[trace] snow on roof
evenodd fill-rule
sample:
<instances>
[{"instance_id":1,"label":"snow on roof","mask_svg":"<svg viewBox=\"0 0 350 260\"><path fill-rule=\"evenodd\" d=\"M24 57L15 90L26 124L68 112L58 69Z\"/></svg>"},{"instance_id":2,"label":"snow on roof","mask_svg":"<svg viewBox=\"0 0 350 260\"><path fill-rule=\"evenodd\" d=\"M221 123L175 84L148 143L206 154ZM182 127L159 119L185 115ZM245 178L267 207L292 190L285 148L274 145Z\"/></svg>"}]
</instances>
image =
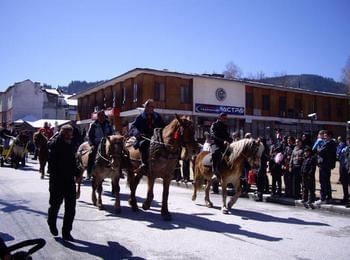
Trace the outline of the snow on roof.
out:
<instances>
[{"instance_id":1,"label":"snow on roof","mask_svg":"<svg viewBox=\"0 0 350 260\"><path fill-rule=\"evenodd\" d=\"M45 89L46 92L52 94L56 95L60 95L60 94L57 89Z\"/></svg>"},{"instance_id":2,"label":"snow on roof","mask_svg":"<svg viewBox=\"0 0 350 260\"><path fill-rule=\"evenodd\" d=\"M63 94L63 96L65 100L66 103L70 106L77 106L78 104L78 100L76 99L70 99L68 98L72 96L73 95L69 95Z\"/></svg>"},{"instance_id":3,"label":"snow on roof","mask_svg":"<svg viewBox=\"0 0 350 260\"><path fill-rule=\"evenodd\" d=\"M29 124L33 127L35 128L39 128L43 127L45 122L46 122L53 127L57 124L57 126L60 126L65 124L69 122L70 122L70 120L66 120L50 119L42 119L32 122L26 122Z\"/></svg>"}]
</instances>

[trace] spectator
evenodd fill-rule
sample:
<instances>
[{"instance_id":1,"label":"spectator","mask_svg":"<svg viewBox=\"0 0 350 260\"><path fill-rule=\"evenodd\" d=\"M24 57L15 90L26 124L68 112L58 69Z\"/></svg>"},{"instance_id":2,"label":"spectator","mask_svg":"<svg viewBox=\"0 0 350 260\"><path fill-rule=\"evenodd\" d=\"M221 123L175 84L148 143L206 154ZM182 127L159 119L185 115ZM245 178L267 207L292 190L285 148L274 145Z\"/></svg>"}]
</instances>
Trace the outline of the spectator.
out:
<instances>
[{"instance_id":1,"label":"spectator","mask_svg":"<svg viewBox=\"0 0 350 260\"><path fill-rule=\"evenodd\" d=\"M269 168L271 173L272 179L271 195L273 196L278 195L276 196L281 196L282 190L282 168L283 156L282 152L280 148L276 148L272 150L272 151L269 162Z\"/></svg>"},{"instance_id":2,"label":"spectator","mask_svg":"<svg viewBox=\"0 0 350 260\"><path fill-rule=\"evenodd\" d=\"M340 167L340 181L342 185L343 191L343 196L342 203L346 205L347 207L350 206L349 201L349 193L350 177L350 138L348 138L347 142L347 146L345 146L342 150L339 155Z\"/></svg>"},{"instance_id":3,"label":"spectator","mask_svg":"<svg viewBox=\"0 0 350 260\"><path fill-rule=\"evenodd\" d=\"M324 141L324 136L325 130L320 130L318 133L318 137L312 148L312 149L313 152L317 152L317 149L321 146L323 145Z\"/></svg>"},{"instance_id":4,"label":"spectator","mask_svg":"<svg viewBox=\"0 0 350 260\"><path fill-rule=\"evenodd\" d=\"M57 216L61 205L64 199L65 204L65 208L62 231L62 236L64 240L75 241L71 234L72 226L75 214L76 200L76 191L75 182L79 181L78 178L80 172L77 167L75 156L74 146L71 141L73 137L73 128L69 125L64 125L61 129L59 135L57 135L50 140L48 144L49 148L48 166L50 170L49 190L50 194L48 214L48 219L47 221L52 235L57 236L58 232L56 225Z\"/></svg>"},{"instance_id":5,"label":"spectator","mask_svg":"<svg viewBox=\"0 0 350 260\"><path fill-rule=\"evenodd\" d=\"M295 138L292 136L288 136L287 141L287 145L283 151L283 158L284 158L282 162L282 175L284 175L285 191L285 196L288 197L292 197L292 189L293 191L292 185L293 187L292 179L292 175L290 171L289 170L290 161L293 150L295 146Z\"/></svg>"},{"instance_id":6,"label":"spectator","mask_svg":"<svg viewBox=\"0 0 350 260\"><path fill-rule=\"evenodd\" d=\"M339 162L340 160L340 156L342 149L346 147L346 143L344 142L343 141L341 136L338 136L337 140L336 157ZM338 184L341 184L341 179L340 181L341 175L341 167L339 167L339 177Z\"/></svg>"},{"instance_id":7,"label":"spectator","mask_svg":"<svg viewBox=\"0 0 350 260\"><path fill-rule=\"evenodd\" d=\"M306 133L303 133L301 139L304 147L309 146L307 147L311 147L312 145L312 141L310 135Z\"/></svg>"},{"instance_id":8,"label":"spectator","mask_svg":"<svg viewBox=\"0 0 350 260\"><path fill-rule=\"evenodd\" d=\"M300 199L301 197L301 168L303 160L303 153L304 153L303 149L303 145L301 139L297 138L299 139L296 139L296 145L293 150L290 161L289 168L290 173L291 171L292 183L292 196L296 199Z\"/></svg>"},{"instance_id":9,"label":"spectator","mask_svg":"<svg viewBox=\"0 0 350 260\"><path fill-rule=\"evenodd\" d=\"M332 193L330 180L331 174L331 170L335 168L336 158L336 144L332 137L332 133L329 131L324 131L324 137L325 139L322 145L318 146L317 151L318 157L317 161L319 168L320 175L319 177L321 189L321 199L317 202L321 204L328 203L332 203Z\"/></svg>"},{"instance_id":10,"label":"spectator","mask_svg":"<svg viewBox=\"0 0 350 260\"><path fill-rule=\"evenodd\" d=\"M263 201L263 195L266 184L265 185L266 179L267 163L269 159L269 150L266 143L266 139L261 137L259 137L258 140L260 140L264 146L264 151L261 157L261 162L260 167L258 171L257 178L257 195L255 199L255 201Z\"/></svg>"},{"instance_id":11,"label":"spectator","mask_svg":"<svg viewBox=\"0 0 350 260\"><path fill-rule=\"evenodd\" d=\"M307 203L305 204L312 207L312 204L315 200L315 174L317 162L316 157L312 154L312 150L311 147L307 146L304 149L304 159L301 167L302 185L302 190L303 194L302 199L302 203Z\"/></svg>"}]
</instances>

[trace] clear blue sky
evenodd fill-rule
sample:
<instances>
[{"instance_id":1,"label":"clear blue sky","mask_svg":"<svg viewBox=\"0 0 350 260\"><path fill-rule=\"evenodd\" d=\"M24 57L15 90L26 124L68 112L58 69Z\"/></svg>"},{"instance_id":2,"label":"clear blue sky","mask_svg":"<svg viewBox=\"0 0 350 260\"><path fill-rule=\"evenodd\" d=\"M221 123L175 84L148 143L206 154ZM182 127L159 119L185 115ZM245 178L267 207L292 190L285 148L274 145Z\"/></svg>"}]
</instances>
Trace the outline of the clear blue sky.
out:
<instances>
[{"instance_id":1,"label":"clear blue sky","mask_svg":"<svg viewBox=\"0 0 350 260\"><path fill-rule=\"evenodd\" d=\"M27 79L50 84L55 87L59 85L66 85L73 80L81 80L92 81L109 79L136 67L144 67L191 73L203 73L222 72L228 62L232 61L240 67L245 75L262 71L267 75L272 76L277 73L299 74L303 73L316 74L341 80L341 72L350 54L350 0L218 0L214 1L194 0L142 0L138 1L128 0L0 0L0 91L15 83Z\"/></svg>"}]
</instances>

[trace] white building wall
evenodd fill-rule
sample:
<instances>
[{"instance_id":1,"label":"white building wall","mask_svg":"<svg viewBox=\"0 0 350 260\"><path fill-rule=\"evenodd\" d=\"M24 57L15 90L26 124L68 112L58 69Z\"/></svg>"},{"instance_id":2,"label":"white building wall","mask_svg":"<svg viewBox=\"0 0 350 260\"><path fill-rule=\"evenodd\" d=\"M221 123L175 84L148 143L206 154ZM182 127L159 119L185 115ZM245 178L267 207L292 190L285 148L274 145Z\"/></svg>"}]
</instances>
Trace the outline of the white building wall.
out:
<instances>
[{"instance_id":1,"label":"white building wall","mask_svg":"<svg viewBox=\"0 0 350 260\"><path fill-rule=\"evenodd\" d=\"M12 91L12 101L10 105L10 98L9 100L9 109L11 105L13 109L12 117L13 116L12 120L14 121L22 118L26 116L31 115L39 119L42 118L43 98L43 93L40 88L40 86L36 85L30 80L27 80L20 83L16 83Z\"/></svg>"},{"instance_id":2,"label":"white building wall","mask_svg":"<svg viewBox=\"0 0 350 260\"><path fill-rule=\"evenodd\" d=\"M201 114L196 111L196 104L202 104L218 106L231 106L245 109L245 87L243 83L232 81L222 80L218 79L198 78L193 78L193 94L194 110L194 114ZM216 92L219 89L223 89L227 96L222 100L217 99Z\"/></svg>"}]
</instances>

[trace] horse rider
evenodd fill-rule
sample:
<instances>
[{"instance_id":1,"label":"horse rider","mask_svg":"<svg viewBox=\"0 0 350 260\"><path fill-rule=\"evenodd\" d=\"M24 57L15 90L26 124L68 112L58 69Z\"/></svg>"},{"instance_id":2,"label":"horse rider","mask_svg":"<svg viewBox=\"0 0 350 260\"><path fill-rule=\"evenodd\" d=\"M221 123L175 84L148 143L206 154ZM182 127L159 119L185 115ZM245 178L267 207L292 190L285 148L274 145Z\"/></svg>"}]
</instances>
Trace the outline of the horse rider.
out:
<instances>
[{"instance_id":1,"label":"horse rider","mask_svg":"<svg viewBox=\"0 0 350 260\"><path fill-rule=\"evenodd\" d=\"M145 170L148 165L148 158L150 143L150 139L152 136L155 128L164 128L165 124L162 118L158 113L154 111L154 102L152 99L148 99L143 105L144 107L144 111L136 117L135 121L132 122L129 134L136 137L136 140L133 146L135 149L139 149L141 157L141 164L139 168L141 170Z\"/></svg>"},{"instance_id":2,"label":"horse rider","mask_svg":"<svg viewBox=\"0 0 350 260\"><path fill-rule=\"evenodd\" d=\"M226 123L228 119L226 113L220 113L216 121L211 125L210 130L210 134L212 138L213 142L211 145L211 149L213 166L213 177L214 181L215 179L219 180L220 179L220 175L219 170L221 161L227 145L232 142L232 138L230 136Z\"/></svg>"},{"instance_id":3,"label":"horse rider","mask_svg":"<svg viewBox=\"0 0 350 260\"><path fill-rule=\"evenodd\" d=\"M48 140L54 135L53 131L49 125L48 122L44 122L44 124L43 128L40 128L39 130Z\"/></svg>"},{"instance_id":4,"label":"horse rider","mask_svg":"<svg viewBox=\"0 0 350 260\"><path fill-rule=\"evenodd\" d=\"M88 178L91 178L92 170L94 165L98 147L102 139L108 136L113 134L114 131L112 126L108 119L107 119L105 114L103 110L100 110L97 114L97 119L91 124L89 129L88 132L88 140L90 147L91 145L91 150L89 156L87 170L87 174Z\"/></svg>"}]
</instances>

